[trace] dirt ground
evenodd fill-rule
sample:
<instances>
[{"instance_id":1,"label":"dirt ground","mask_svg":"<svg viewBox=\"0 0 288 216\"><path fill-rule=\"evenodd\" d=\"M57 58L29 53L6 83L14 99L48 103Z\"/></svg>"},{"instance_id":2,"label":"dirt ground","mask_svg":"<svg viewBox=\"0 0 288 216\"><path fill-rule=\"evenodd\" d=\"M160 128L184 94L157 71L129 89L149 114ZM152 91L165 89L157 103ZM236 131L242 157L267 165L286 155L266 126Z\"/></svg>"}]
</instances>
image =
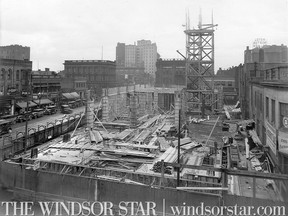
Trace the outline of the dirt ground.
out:
<instances>
[{"instance_id":1,"label":"dirt ground","mask_svg":"<svg viewBox=\"0 0 288 216\"><path fill-rule=\"evenodd\" d=\"M198 142L203 142L205 143L209 136L213 128L213 123L209 123L209 124L205 122L202 122L198 124L193 123L189 124L188 128L189 130L189 137ZM222 138L222 137L227 136L232 136L232 134L231 133L226 131L222 131L222 126L220 126L219 121L216 127L215 127L213 132L208 142L209 145L213 145L214 142L217 142L219 145L223 143Z\"/></svg>"}]
</instances>

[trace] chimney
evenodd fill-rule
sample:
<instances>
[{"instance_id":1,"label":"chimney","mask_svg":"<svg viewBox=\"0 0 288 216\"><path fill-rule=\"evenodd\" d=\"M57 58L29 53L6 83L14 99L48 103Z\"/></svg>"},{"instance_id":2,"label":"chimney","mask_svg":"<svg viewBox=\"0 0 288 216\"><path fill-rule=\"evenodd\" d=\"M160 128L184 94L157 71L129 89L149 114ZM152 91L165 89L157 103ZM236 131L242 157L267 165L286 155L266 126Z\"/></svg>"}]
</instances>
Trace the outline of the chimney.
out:
<instances>
[{"instance_id":1,"label":"chimney","mask_svg":"<svg viewBox=\"0 0 288 216\"><path fill-rule=\"evenodd\" d=\"M49 68L45 68L45 71L49 71Z\"/></svg>"}]
</instances>

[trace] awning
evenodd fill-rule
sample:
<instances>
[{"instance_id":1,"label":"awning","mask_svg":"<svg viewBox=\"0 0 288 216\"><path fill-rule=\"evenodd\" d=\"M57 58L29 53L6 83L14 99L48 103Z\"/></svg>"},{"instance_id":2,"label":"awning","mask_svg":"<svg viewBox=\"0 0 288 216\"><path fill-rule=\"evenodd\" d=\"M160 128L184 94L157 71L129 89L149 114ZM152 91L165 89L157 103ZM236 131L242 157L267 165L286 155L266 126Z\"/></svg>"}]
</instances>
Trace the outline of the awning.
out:
<instances>
[{"instance_id":1,"label":"awning","mask_svg":"<svg viewBox=\"0 0 288 216\"><path fill-rule=\"evenodd\" d=\"M74 99L74 97L69 93L64 93L61 95L67 99Z\"/></svg>"},{"instance_id":2,"label":"awning","mask_svg":"<svg viewBox=\"0 0 288 216\"><path fill-rule=\"evenodd\" d=\"M37 99L39 100L34 100L32 101L39 105L49 104L53 103L51 100L47 99Z\"/></svg>"},{"instance_id":3,"label":"awning","mask_svg":"<svg viewBox=\"0 0 288 216\"><path fill-rule=\"evenodd\" d=\"M27 102L19 102L15 104L17 105L17 106L21 108L26 108L27 106ZM31 101L28 102L28 107L33 107L38 105Z\"/></svg>"},{"instance_id":4,"label":"awning","mask_svg":"<svg viewBox=\"0 0 288 216\"><path fill-rule=\"evenodd\" d=\"M73 92L69 94L71 95L76 99L80 98L79 94L75 92Z\"/></svg>"}]
</instances>

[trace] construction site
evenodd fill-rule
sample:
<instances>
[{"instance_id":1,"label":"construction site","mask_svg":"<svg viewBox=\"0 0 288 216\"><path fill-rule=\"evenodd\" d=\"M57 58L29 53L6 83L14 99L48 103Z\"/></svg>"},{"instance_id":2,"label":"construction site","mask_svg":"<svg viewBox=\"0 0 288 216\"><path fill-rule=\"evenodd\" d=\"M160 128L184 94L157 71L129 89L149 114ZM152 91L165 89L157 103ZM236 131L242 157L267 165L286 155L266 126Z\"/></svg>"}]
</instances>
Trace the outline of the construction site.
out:
<instances>
[{"instance_id":1,"label":"construction site","mask_svg":"<svg viewBox=\"0 0 288 216\"><path fill-rule=\"evenodd\" d=\"M248 206L287 206L287 197L280 196L277 186L283 181L288 181L288 176L270 172L268 163L255 131L253 120L242 120L235 117L238 112L237 105L228 107L223 104L222 88L214 88L213 82L207 82L208 78L213 80L214 70L214 24L204 24L200 23L197 29L191 29L188 24L184 32L187 38L185 59L186 63L186 88L158 88L138 85L104 89L100 105L91 101L89 90L87 94L86 112L67 122L63 122L31 134L28 141L22 138L1 146L0 180L2 185L14 191L14 198L19 200L102 201L110 201L114 203L131 200L140 202L151 201L157 203L156 209L158 214L174 215L170 208L164 209L163 198L166 206L180 205L184 204L196 206L202 202L211 206ZM102 115L101 120L97 114L101 109ZM42 139L42 145L37 144L36 140Z\"/></svg>"}]
</instances>

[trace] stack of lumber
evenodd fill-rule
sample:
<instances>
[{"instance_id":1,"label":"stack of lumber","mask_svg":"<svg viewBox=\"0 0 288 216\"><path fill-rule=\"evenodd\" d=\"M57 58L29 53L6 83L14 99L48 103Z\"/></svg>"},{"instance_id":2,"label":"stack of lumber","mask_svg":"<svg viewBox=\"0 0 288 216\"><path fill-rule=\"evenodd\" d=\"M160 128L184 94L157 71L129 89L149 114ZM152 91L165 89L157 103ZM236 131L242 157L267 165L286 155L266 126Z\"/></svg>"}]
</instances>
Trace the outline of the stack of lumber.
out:
<instances>
[{"instance_id":1,"label":"stack of lumber","mask_svg":"<svg viewBox=\"0 0 288 216\"><path fill-rule=\"evenodd\" d=\"M97 143L95 144L102 142L103 140L103 139L100 133L99 132L99 131L94 130L90 130L89 133L91 143Z\"/></svg>"}]
</instances>

